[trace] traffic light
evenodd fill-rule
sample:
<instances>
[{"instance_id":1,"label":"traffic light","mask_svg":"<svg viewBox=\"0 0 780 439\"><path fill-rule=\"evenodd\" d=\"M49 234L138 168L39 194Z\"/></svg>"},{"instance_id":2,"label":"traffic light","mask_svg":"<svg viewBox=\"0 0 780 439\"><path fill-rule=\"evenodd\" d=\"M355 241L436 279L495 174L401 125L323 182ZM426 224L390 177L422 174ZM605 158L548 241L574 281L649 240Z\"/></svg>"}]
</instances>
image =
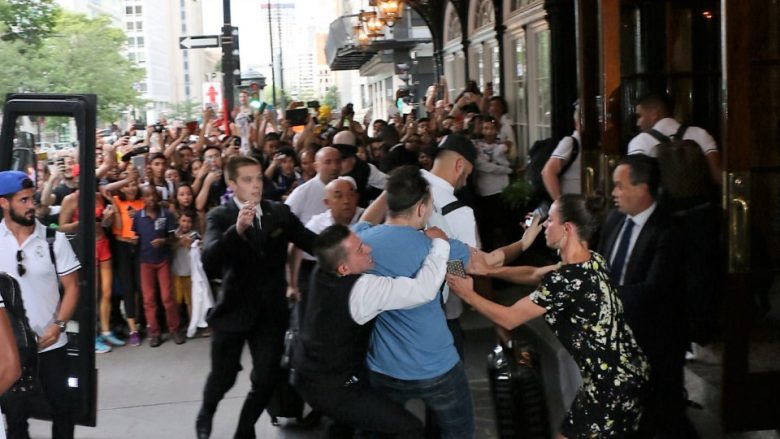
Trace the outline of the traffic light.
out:
<instances>
[{"instance_id":1,"label":"traffic light","mask_svg":"<svg viewBox=\"0 0 780 439\"><path fill-rule=\"evenodd\" d=\"M257 83L251 83L249 91L249 106L255 110L258 110L261 106L260 89Z\"/></svg>"},{"instance_id":2,"label":"traffic light","mask_svg":"<svg viewBox=\"0 0 780 439\"><path fill-rule=\"evenodd\" d=\"M239 34L238 27L233 26L231 30L232 42L232 65L234 73L234 85L241 85L242 81L241 76L240 57L239 42Z\"/></svg>"}]
</instances>

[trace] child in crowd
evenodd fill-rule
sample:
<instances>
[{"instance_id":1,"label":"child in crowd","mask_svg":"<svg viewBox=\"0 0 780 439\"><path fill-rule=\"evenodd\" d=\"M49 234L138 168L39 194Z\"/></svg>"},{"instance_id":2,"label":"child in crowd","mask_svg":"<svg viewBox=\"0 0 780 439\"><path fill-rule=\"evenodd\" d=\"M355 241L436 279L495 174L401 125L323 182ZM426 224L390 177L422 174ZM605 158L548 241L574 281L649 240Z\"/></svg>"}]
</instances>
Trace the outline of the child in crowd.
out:
<instances>
[{"instance_id":1,"label":"child in crowd","mask_svg":"<svg viewBox=\"0 0 780 439\"><path fill-rule=\"evenodd\" d=\"M188 320L192 318L191 284L190 277L191 273L190 252L191 245L194 240L200 239L199 233L195 229L197 215L193 210L187 209L178 213L178 227L175 232L175 236L176 240L174 245L173 260L171 269L173 290L176 303L179 308L182 304L186 304Z\"/></svg>"},{"instance_id":2,"label":"child in crowd","mask_svg":"<svg viewBox=\"0 0 780 439\"><path fill-rule=\"evenodd\" d=\"M162 342L161 331L156 318L157 307L155 293L158 286L165 311L167 324L172 338L176 344L181 344L186 341L180 329L180 320L177 306L172 296L171 287L170 268L172 256L171 251L171 244L175 237L176 223L173 214L167 209L161 207L159 193L153 185L143 186L142 193L145 208L134 215L132 230L139 236L139 253L141 284L143 296L144 310L149 330L149 342L151 347L158 347Z\"/></svg>"}]
</instances>

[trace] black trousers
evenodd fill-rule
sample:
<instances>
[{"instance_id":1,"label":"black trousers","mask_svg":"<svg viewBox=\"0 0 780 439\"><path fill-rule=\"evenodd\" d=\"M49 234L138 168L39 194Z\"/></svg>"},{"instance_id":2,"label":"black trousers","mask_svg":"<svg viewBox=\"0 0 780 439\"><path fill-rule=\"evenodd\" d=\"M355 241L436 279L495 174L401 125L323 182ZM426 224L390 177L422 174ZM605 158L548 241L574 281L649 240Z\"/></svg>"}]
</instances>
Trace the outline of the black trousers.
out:
<instances>
[{"instance_id":1,"label":"black trousers","mask_svg":"<svg viewBox=\"0 0 780 439\"><path fill-rule=\"evenodd\" d=\"M371 388L365 379L351 384L339 384L310 378L299 374L296 383L296 387L304 399L314 408L332 419L337 423L368 433L372 433L389 438L422 438L422 422L402 406L375 389ZM348 437L348 432L338 431L328 435L334 439Z\"/></svg>"},{"instance_id":2,"label":"black trousers","mask_svg":"<svg viewBox=\"0 0 780 439\"><path fill-rule=\"evenodd\" d=\"M74 435L74 419L71 409L70 399L68 393L67 359L66 346L38 354L39 362L38 376L42 391L52 410L52 439L72 439ZM8 439L29 439L28 426L29 410L31 401L24 395L15 394L6 400L3 409L8 425Z\"/></svg>"},{"instance_id":3,"label":"black trousers","mask_svg":"<svg viewBox=\"0 0 780 439\"><path fill-rule=\"evenodd\" d=\"M244 343L248 344L252 359L251 386L242 408L235 438L255 438L255 423L265 409L272 395L275 383L284 378L280 365L284 342L284 334L287 328L288 312L283 309L274 316L277 321L270 319L260 319L260 323L247 332L227 332L214 329L211 341L211 371L208 376L204 390L204 399L202 411L212 415L227 391L234 385L238 372L242 369L240 361Z\"/></svg>"},{"instance_id":4,"label":"black trousers","mask_svg":"<svg viewBox=\"0 0 780 439\"><path fill-rule=\"evenodd\" d=\"M116 241L114 258L116 262L117 271L122 289L126 315L127 318L135 319L139 317L138 309L140 286L140 269L137 246L132 244L120 241ZM139 314L143 315L143 311Z\"/></svg>"}]
</instances>

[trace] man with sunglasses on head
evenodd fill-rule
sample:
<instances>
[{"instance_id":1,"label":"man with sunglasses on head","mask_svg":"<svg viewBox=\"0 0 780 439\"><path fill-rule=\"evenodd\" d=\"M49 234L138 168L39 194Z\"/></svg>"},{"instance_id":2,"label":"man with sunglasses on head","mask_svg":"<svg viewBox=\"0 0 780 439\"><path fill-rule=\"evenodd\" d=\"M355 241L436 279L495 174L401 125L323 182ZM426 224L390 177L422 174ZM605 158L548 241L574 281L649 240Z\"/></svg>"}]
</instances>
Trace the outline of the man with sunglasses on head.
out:
<instances>
[{"instance_id":1,"label":"man with sunglasses on head","mask_svg":"<svg viewBox=\"0 0 780 439\"><path fill-rule=\"evenodd\" d=\"M65 326L75 311L78 301L78 273L81 266L64 234L57 232L53 246L54 265L47 240L46 227L35 218L34 184L24 173L17 171L2 171L0 175L0 206L3 216L0 227L0 269L18 280L25 309L31 328L38 334L39 379L43 393L51 406L53 418L52 435L54 439L74 438L74 419L68 402L67 371L62 365L67 363ZM3 407L7 422L9 439L18 438L29 438L27 421L29 404L25 396L14 395L14 401L7 401ZM65 289L60 297L59 288L60 281Z\"/></svg>"}]
</instances>

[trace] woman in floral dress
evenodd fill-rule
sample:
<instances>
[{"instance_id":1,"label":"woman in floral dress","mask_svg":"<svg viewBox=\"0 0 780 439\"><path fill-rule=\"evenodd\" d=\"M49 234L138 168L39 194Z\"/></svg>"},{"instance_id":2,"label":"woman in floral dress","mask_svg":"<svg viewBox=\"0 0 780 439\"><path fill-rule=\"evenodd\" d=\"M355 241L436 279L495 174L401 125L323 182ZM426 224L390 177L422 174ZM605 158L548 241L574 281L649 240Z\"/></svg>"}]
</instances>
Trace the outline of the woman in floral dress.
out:
<instances>
[{"instance_id":1,"label":"woman in floral dress","mask_svg":"<svg viewBox=\"0 0 780 439\"><path fill-rule=\"evenodd\" d=\"M551 207L545 233L547 245L558 250L562 260L561 268L546 275L536 291L507 308L481 297L473 289L473 279L448 275L447 281L451 289L470 305L502 327L510 329L542 315L579 366L583 382L561 427L560 438L578 438L631 437L638 428L642 412L642 394L649 378L649 365L624 318L622 304L609 278L609 272L602 256L588 249L588 240L598 227L598 218L589 202L581 195L567 194L559 198Z\"/></svg>"}]
</instances>

